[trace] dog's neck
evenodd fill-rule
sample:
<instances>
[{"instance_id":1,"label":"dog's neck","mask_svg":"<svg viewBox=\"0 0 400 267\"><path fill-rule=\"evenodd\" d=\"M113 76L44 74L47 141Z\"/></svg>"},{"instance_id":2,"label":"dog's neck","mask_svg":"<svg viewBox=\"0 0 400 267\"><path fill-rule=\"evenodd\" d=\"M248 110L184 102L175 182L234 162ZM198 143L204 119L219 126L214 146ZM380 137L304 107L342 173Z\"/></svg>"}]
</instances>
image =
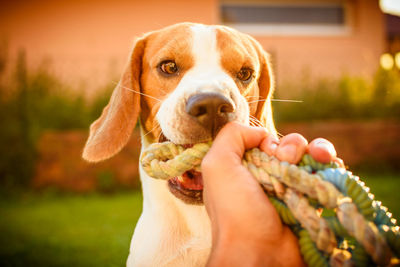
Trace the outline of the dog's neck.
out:
<instances>
[{"instance_id":1,"label":"dog's neck","mask_svg":"<svg viewBox=\"0 0 400 267\"><path fill-rule=\"evenodd\" d=\"M189 205L178 199L169 191L166 180L159 180L149 177L139 165L140 176L143 194L143 211L135 230L131 245L131 253L136 263L150 260L154 263L158 262L164 265L169 262L173 265L178 266L185 263L192 262L192 266L197 266L204 265L209 253L211 246L211 233L210 222L206 211L204 205ZM149 143L147 139L143 137L142 131L142 151L148 147ZM143 255L152 255L152 259L139 258ZM154 254L148 252L154 250ZM160 255L160 251L164 252Z\"/></svg>"},{"instance_id":2,"label":"dog's neck","mask_svg":"<svg viewBox=\"0 0 400 267\"><path fill-rule=\"evenodd\" d=\"M152 178L147 175L140 166L140 173L143 195L143 212L148 212L160 218L168 219L168 221L179 220L182 227L182 223L186 224L187 230L190 231L191 236L196 236L198 235L203 236L204 231L209 231L210 228L209 219L205 209L204 205L189 205L178 199L169 191L166 181Z\"/></svg>"},{"instance_id":3,"label":"dog's neck","mask_svg":"<svg viewBox=\"0 0 400 267\"><path fill-rule=\"evenodd\" d=\"M210 229L209 219L204 205L190 205L185 203L171 194L165 180L160 180L149 177L140 166L140 175L143 193L143 210L145 210L167 218L172 216L186 223L187 229L191 232L191 236L195 236L199 235L203 237L205 232L209 233ZM142 133L142 151L144 151L150 144L146 138L144 138Z\"/></svg>"}]
</instances>

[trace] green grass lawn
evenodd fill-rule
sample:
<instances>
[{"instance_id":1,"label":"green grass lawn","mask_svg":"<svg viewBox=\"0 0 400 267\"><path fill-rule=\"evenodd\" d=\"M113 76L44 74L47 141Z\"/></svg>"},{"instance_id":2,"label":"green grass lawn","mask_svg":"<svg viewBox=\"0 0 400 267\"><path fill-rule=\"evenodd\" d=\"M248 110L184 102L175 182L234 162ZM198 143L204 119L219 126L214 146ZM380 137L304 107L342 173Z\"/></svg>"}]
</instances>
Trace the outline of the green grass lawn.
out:
<instances>
[{"instance_id":1,"label":"green grass lawn","mask_svg":"<svg viewBox=\"0 0 400 267\"><path fill-rule=\"evenodd\" d=\"M130 240L137 220L141 212L142 198L139 192L128 192L112 195L54 195L25 194L20 197L8 199L0 198L0 266L124 266L128 254ZM400 218L400 173L394 174L377 175L364 173L360 175L378 199L392 211L395 218Z\"/></svg>"},{"instance_id":2,"label":"green grass lawn","mask_svg":"<svg viewBox=\"0 0 400 267\"><path fill-rule=\"evenodd\" d=\"M375 195L375 199L381 201L383 205L389 208L389 210L398 221L398 226L400 223L400 173L388 173L384 174L368 173L360 172L362 173L354 173L360 176L361 180L365 182L368 187L370 187L371 191L369 191Z\"/></svg>"},{"instance_id":3,"label":"green grass lawn","mask_svg":"<svg viewBox=\"0 0 400 267\"><path fill-rule=\"evenodd\" d=\"M142 198L139 192L111 195L95 195L43 196L30 194L19 199L0 201L0 266L124 266L129 250L130 241L134 228L142 209Z\"/></svg>"}]
</instances>

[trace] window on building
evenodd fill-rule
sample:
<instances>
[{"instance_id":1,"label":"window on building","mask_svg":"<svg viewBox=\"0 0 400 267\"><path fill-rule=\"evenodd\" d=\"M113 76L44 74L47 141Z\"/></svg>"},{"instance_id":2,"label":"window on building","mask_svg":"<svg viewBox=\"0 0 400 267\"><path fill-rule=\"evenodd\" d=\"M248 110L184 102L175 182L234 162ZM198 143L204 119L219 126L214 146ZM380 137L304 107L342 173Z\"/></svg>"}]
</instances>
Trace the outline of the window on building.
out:
<instances>
[{"instance_id":1,"label":"window on building","mask_svg":"<svg viewBox=\"0 0 400 267\"><path fill-rule=\"evenodd\" d=\"M298 0L275 1L267 0L246 1L230 0L221 0L220 5L220 13L221 23L230 26L234 27L249 33L258 34L295 35L323 35L346 34L349 30L349 8L345 0L341 1L337 0L306 1Z\"/></svg>"}]
</instances>

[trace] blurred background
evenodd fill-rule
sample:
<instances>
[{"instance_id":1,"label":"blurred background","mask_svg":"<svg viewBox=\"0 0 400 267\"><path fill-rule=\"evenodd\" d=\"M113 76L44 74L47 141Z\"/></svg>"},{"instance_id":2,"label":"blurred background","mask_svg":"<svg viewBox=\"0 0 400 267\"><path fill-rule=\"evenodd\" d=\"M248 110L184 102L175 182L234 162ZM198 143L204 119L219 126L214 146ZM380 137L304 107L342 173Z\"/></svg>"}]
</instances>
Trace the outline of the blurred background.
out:
<instances>
[{"instance_id":1,"label":"blurred background","mask_svg":"<svg viewBox=\"0 0 400 267\"><path fill-rule=\"evenodd\" d=\"M339 155L351 170L363 179L378 199L391 209L395 217L400 218L400 42L400 1L356 0L202 0L141 1L129 0L59 0L1 1L0 19L0 266L120 266L125 264L134 227L142 208L142 200L137 170L137 159L141 141L136 129L126 149L113 158L100 164L89 164L81 160L80 155L86 139L90 123L98 117L122 71L135 37L174 23L186 21L228 25L254 36L270 54L277 82L273 105L277 129L282 134L298 132L308 138L325 137L334 143ZM281 103L280 99L302 101Z\"/></svg>"}]
</instances>

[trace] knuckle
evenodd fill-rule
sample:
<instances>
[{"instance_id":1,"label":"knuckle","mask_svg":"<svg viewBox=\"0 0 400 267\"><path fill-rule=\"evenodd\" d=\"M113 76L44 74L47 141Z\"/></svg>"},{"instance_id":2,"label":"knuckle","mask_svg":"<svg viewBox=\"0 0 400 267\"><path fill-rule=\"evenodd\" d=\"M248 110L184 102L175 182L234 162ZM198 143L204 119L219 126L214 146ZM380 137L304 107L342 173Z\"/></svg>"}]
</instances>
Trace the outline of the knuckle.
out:
<instances>
[{"instance_id":1,"label":"knuckle","mask_svg":"<svg viewBox=\"0 0 400 267\"><path fill-rule=\"evenodd\" d=\"M224 129L227 130L231 130L236 129L240 126L239 125L237 122L233 121L230 121L232 122L229 122L225 125Z\"/></svg>"},{"instance_id":2,"label":"knuckle","mask_svg":"<svg viewBox=\"0 0 400 267\"><path fill-rule=\"evenodd\" d=\"M265 141L266 139L268 143L269 142L279 143L279 139L274 135L270 133L267 132L265 138L264 136Z\"/></svg>"},{"instance_id":3,"label":"knuckle","mask_svg":"<svg viewBox=\"0 0 400 267\"><path fill-rule=\"evenodd\" d=\"M211 168L213 167L211 166L215 166L215 161L214 157L211 153L207 153L205 157L203 159L201 163L201 168L204 172L205 169L206 171L210 169Z\"/></svg>"},{"instance_id":4,"label":"knuckle","mask_svg":"<svg viewBox=\"0 0 400 267\"><path fill-rule=\"evenodd\" d=\"M301 142L307 142L306 138L302 135L298 133L292 133L291 135L293 139L294 139Z\"/></svg>"},{"instance_id":5,"label":"knuckle","mask_svg":"<svg viewBox=\"0 0 400 267\"><path fill-rule=\"evenodd\" d=\"M228 133L236 132L238 128L238 123L234 122L229 122L223 126L218 135L221 136L221 135L224 136Z\"/></svg>"}]
</instances>

